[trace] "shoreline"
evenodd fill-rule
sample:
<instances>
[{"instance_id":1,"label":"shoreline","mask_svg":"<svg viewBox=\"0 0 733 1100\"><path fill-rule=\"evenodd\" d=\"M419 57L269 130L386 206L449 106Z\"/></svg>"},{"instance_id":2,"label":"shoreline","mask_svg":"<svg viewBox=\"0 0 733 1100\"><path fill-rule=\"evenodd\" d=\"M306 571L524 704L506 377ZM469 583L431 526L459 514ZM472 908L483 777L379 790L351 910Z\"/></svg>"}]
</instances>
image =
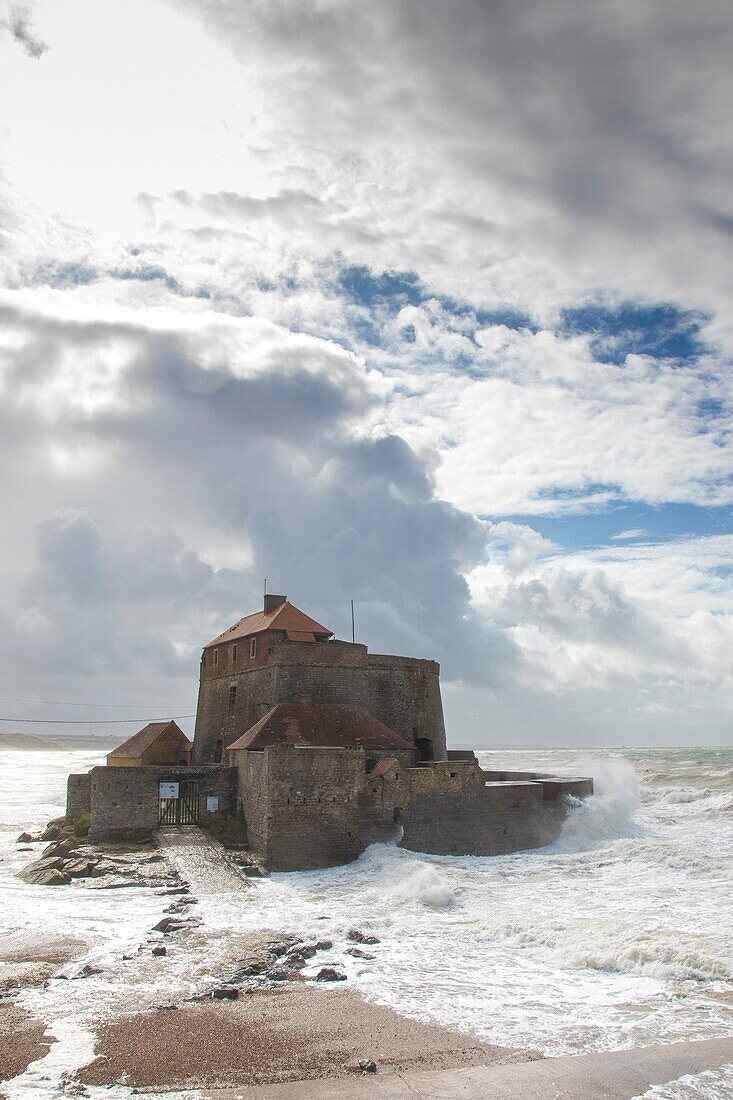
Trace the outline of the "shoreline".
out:
<instances>
[{"instance_id":1,"label":"shoreline","mask_svg":"<svg viewBox=\"0 0 733 1100\"><path fill-rule=\"evenodd\" d=\"M124 1073L127 1085L141 1089L232 1088L289 1082L351 1078L361 1075L360 1062L375 1062L379 1074L390 1075L422 1070L453 1069L490 1064L523 1062L539 1057L534 1052L496 1046L435 1024L423 1023L363 999L356 991L322 985L286 983L281 989L255 991L234 1001L210 1001L126 1016L101 1026L96 1033L95 1060L78 1070L74 1077L87 1085L117 1084Z\"/></svg>"},{"instance_id":2,"label":"shoreline","mask_svg":"<svg viewBox=\"0 0 733 1100\"><path fill-rule=\"evenodd\" d=\"M56 1039L47 1034L47 1025L27 1011L12 1001L0 1002L0 1097L7 1095L8 1085L12 1084L12 1079L25 1072L29 1065L47 1054Z\"/></svg>"}]
</instances>

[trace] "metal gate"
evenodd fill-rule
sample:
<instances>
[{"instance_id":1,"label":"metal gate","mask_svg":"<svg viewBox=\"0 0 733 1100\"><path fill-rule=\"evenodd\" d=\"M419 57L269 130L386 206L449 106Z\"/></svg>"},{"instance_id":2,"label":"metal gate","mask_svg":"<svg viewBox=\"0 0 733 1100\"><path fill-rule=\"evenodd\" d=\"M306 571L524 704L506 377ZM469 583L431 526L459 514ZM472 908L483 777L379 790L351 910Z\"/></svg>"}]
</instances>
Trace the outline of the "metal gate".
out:
<instances>
[{"instance_id":1,"label":"metal gate","mask_svg":"<svg viewBox=\"0 0 733 1100\"><path fill-rule=\"evenodd\" d=\"M199 797L199 781L186 779L178 781L160 781L159 789L158 824L163 825L198 825Z\"/></svg>"}]
</instances>

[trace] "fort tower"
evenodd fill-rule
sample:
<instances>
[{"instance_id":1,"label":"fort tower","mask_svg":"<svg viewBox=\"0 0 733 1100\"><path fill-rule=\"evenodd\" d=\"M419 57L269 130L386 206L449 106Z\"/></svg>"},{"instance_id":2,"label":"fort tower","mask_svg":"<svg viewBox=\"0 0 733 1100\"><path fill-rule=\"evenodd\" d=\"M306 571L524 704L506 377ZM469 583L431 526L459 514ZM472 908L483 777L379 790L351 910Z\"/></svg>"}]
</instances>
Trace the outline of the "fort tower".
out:
<instances>
[{"instance_id":1,"label":"fort tower","mask_svg":"<svg viewBox=\"0 0 733 1100\"><path fill-rule=\"evenodd\" d=\"M201 662L199 691L192 764L212 764L225 760L227 748L277 705L309 698L316 704L344 704L360 708L416 746L419 761L446 760L446 742L437 662L368 652L367 646L334 639L333 632L290 604L285 596L265 594L263 610L243 618L204 647Z\"/></svg>"}]
</instances>

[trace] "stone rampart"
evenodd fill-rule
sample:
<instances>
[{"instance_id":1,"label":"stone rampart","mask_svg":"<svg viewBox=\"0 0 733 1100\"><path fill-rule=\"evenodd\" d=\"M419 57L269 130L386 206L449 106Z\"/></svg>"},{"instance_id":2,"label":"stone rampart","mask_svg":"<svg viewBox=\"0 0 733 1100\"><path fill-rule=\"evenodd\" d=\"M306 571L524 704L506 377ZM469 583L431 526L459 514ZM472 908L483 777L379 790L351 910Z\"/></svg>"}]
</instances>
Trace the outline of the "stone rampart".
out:
<instances>
[{"instance_id":1,"label":"stone rampart","mask_svg":"<svg viewBox=\"0 0 733 1100\"><path fill-rule=\"evenodd\" d=\"M531 773L513 773L511 780L489 778L496 773L483 772L472 753L448 761L407 767L404 761L369 773L363 750L275 745L258 752L239 751L235 756L239 777L239 789L251 845L273 869L294 870L345 863L356 858L371 843L394 838L397 825L403 827L401 846L433 854L494 855L543 846L556 840L569 808L567 794L580 799L593 793L592 780L549 778Z\"/></svg>"},{"instance_id":2,"label":"stone rampart","mask_svg":"<svg viewBox=\"0 0 733 1100\"><path fill-rule=\"evenodd\" d=\"M592 780L536 780L533 773L516 773L511 780L488 780L480 768L457 761L412 770L402 774L398 792L407 807L401 815L404 832L401 845L410 849L438 854L489 856L545 846L557 839L568 811L567 794L581 799L592 793Z\"/></svg>"}]
</instances>

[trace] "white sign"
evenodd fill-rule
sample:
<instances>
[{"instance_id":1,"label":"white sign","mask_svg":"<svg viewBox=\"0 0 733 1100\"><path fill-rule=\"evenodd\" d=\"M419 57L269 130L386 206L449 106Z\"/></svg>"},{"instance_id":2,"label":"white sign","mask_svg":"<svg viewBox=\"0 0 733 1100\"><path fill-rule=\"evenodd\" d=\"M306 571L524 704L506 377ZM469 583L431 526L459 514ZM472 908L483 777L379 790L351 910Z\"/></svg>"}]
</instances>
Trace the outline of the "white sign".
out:
<instances>
[{"instance_id":1,"label":"white sign","mask_svg":"<svg viewBox=\"0 0 733 1100\"><path fill-rule=\"evenodd\" d=\"M218 796L207 796L206 804L207 812L214 812L218 811L219 805L219 800Z\"/></svg>"},{"instance_id":2,"label":"white sign","mask_svg":"<svg viewBox=\"0 0 733 1100\"><path fill-rule=\"evenodd\" d=\"M179 782L159 782L159 798L164 799L179 799Z\"/></svg>"}]
</instances>

